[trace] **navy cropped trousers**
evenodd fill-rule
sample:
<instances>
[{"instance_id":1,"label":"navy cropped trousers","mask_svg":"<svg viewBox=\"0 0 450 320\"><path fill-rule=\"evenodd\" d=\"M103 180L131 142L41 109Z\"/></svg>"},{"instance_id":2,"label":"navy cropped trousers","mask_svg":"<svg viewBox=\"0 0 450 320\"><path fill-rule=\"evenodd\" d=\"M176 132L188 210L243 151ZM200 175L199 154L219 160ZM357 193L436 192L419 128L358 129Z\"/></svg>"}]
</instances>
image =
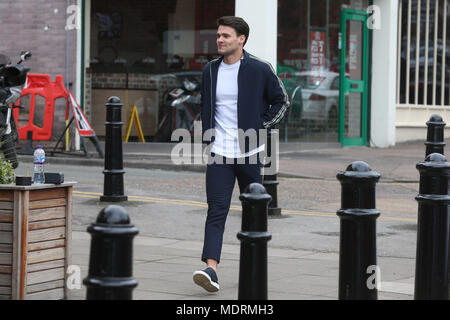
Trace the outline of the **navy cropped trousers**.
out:
<instances>
[{"instance_id":1,"label":"navy cropped trousers","mask_svg":"<svg viewBox=\"0 0 450 320\"><path fill-rule=\"evenodd\" d=\"M220 260L225 224L230 206L233 191L236 179L237 179L241 195L248 185L255 182L262 183L262 178L261 171L262 165L259 157L254 156L252 161L249 160L252 158L238 159L220 157L221 160L207 165L206 174L206 192L208 207L207 216L205 226L204 245L202 255L202 261L206 262L206 259L214 259L220 262ZM218 155L211 154L217 159ZM254 158L258 158L257 162Z\"/></svg>"}]
</instances>

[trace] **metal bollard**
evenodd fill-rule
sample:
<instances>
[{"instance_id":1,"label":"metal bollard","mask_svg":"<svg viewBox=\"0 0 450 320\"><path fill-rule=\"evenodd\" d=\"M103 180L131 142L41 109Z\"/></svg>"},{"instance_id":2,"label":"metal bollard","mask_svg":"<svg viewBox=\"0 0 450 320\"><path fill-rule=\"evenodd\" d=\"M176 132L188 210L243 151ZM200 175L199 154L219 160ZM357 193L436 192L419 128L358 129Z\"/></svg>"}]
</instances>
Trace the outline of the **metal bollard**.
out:
<instances>
[{"instance_id":1,"label":"metal bollard","mask_svg":"<svg viewBox=\"0 0 450 320\"><path fill-rule=\"evenodd\" d=\"M260 183L253 183L248 185L243 194L239 197L242 203L243 213L241 231L237 234L237 238L241 241L238 296L238 300L267 300L268 296L267 287L267 262L267 242L271 239L271 235L267 232L268 208L268 203L272 198L267 194L265 189Z\"/></svg>"},{"instance_id":2,"label":"metal bollard","mask_svg":"<svg viewBox=\"0 0 450 320\"><path fill-rule=\"evenodd\" d=\"M376 242L376 220L381 213L375 207L376 198L375 194L376 184L380 178L380 174L372 170L367 163L360 161L355 161L347 167L346 171L342 171L337 174L337 178L340 182L342 187L341 200L341 209L337 211L340 221L340 245L339 268L339 300L351 300L355 299L376 300L378 296L379 270L377 265ZM372 277L375 271L374 283L368 278Z\"/></svg>"},{"instance_id":3,"label":"metal bollard","mask_svg":"<svg viewBox=\"0 0 450 320\"><path fill-rule=\"evenodd\" d=\"M138 230L135 226L130 224L128 213L121 206L111 205L100 211L95 224L91 224L86 230L91 234L91 241L88 276L84 279L83 283L87 288L86 300L132 300L132 291L137 285L137 281L132 277L133 251L133 238L138 234Z\"/></svg>"},{"instance_id":4,"label":"metal bollard","mask_svg":"<svg viewBox=\"0 0 450 320\"><path fill-rule=\"evenodd\" d=\"M449 259L450 241L450 217L448 209L450 202L449 188L450 178L450 164L442 154L436 153L431 153L425 160L425 162L418 163L416 166L420 173L420 178L419 195L415 198L418 202L417 244L414 299L449 299L449 279L450 263Z\"/></svg>"},{"instance_id":5,"label":"metal bollard","mask_svg":"<svg viewBox=\"0 0 450 320\"><path fill-rule=\"evenodd\" d=\"M281 208L278 207L277 187L279 183L277 180L277 173L273 174L266 174L264 173L263 178L263 185L267 191L267 192L272 198L269 204L268 211L268 216L281 216ZM272 159L272 130L268 128L267 133L267 141L266 145L267 151L267 157L271 158L271 163L264 165L264 171L265 172L267 167L268 168L273 165L277 166L276 160L277 161L276 157Z\"/></svg>"},{"instance_id":6,"label":"metal bollard","mask_svg":"<svg viewBox=\"0 0 450 320\"><path fill-rule=\"evenodd\" d=\"M446 124L440 115L435 114L430 117L428 122L426 123L427 127L427 141L425 142L426 148L426 157L433 153L437 153L444 154L444 149L445 145L444 138L444 127Z\"/></svg>"},{"instance_id":7,"label":"metal bollard","mask_svg":"<svg viewBox=\"0 0 450 320\"><path fill-rule=\"evenodd\" d=\"M100 197L100 201L105 202L116 202L127 201L127 196L124 195L124 185L123 176L125 172L123 168L122 132L122 127L121 114L123 105L118 97L111 96L106 104L107 110L105 126L106 131L105 142L105 163L103 172L104 174L104 191L103 196Z\"/></svg>"}]
</instances>

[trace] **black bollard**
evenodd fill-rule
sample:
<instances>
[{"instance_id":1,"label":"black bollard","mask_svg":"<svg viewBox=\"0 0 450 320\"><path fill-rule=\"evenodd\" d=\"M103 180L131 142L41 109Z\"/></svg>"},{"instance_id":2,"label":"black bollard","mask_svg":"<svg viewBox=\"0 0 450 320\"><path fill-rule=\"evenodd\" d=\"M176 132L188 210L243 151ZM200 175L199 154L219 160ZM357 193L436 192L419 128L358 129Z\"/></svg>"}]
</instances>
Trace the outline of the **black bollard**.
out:
<instances>
[{"instance_id":1,"label":"black bollard","mask_svg":"<svg viewBox=\"0 0 450 320\"><path fill-rule=\"evenodd\" d=\"M242 203L243 213L241 231L237 234L237 238L241 241L238 298L240 300L268 300L267 280L267 265L268 261L267 252L267 242L271 239L271 235L267 232L268 208L268 203L272 198L267 194L265 189L260 183L253 183L248 185L243 194L239 197Z\"/></svg>"},{"instance_id":2,"label":"black bollard","mask_svg":"<svg viewBox=\"0 0 450 320\"><path fill-rule=\"evenodd\" d=\"M106 104L107 110L105 126L106 131L105 138L105 148L104 183L104 191L103 196L100 197L100 201L105 202L116 202L127 201L127 196L124 195L124 183L123 176L125 172L123 169L122 133L122 127L121 114L123 105L118 97L113 96L109 98Z\"/></svg>"},{"instance_id":3,"label":"black bollard","mask_svg":"<svg viewBox=\"0 0 450 320\"><path fill-rule=\"evenodd\" d=\"M446 124L440 115L435 114L430 117L428 122L426 123L427 127L427 141L425 142L426 148L426 157L432 153L437 153L444 154L444 149L445 145L444 138L444 127Z\"/></svg>"},{"instance_id":4,"label":"black bollard","mask_svg":"<svg viewBox=\"0 0 450 320\"><path fill-rule=\"evenodd\" d=\"M342 187L341 200L341 209L337 211L340 221L340 245L339 268L339 300L352 300L356 299L371 300L376 300L378 296L378 282L379 278L377 262L376 245L376 220L380 214L375 206L376 198L376 184L380 178L380 174L372 170L366 162L356 161L347 167L347 171L342 171L337 174L337 178L340 182Z\"/></svg>"},{"instance_id":5,"label":"black bollard","mask_svg":"<svg viewBox=\"0 0 450 320\"><path fill-rule=\"evenodd\" d=\"M86 230L91 234L91 241L88 276L84 279L83 283L87 288L86 300L132 300L132 290L137 286L137 282L132 276L133 252L133 237L138 234L138 229L130 223L129 217L124 208L115 205L111 205L100 211L95 224L91 224Z\"/></svg>"},{"instance_id":6,"label":"black bollard","mask_svg":"<svg viewBox=\"0 0 450 320\"><path fill-rule=\"evenodd\" d=\"M418 300L439 299L449 299L449 281L450 263L449 259L450 241L450 221L449 210L450 198L449 194L450 172L450 164L442 154L436 153L431 153L425 160L425 162L418 163L416 166L420 173L420 178L419 195L415 198L418 202L417 244L414 299Z\"/></svg>"},{"instance_id":7,"label":"black bollard","mask_svg":"<svg viewBox=\"0 0 450 320\"><path fill-rule=\"evenodd\" d=\"M264 165L263 185L267 191L267 192L272 198L269 204L268 209L268 216L281 216L281 208L278 207L277 187L279 183L277 180L276 166L278 165L276 155L272 159L272 130L268 128L267 133L267 141L266 146L267 150L266 153L268 158L270 158L271 162ZM266 174L266 171L270 171L268 170L272 171L272 174Z\"/></svg>"}]
</instances>

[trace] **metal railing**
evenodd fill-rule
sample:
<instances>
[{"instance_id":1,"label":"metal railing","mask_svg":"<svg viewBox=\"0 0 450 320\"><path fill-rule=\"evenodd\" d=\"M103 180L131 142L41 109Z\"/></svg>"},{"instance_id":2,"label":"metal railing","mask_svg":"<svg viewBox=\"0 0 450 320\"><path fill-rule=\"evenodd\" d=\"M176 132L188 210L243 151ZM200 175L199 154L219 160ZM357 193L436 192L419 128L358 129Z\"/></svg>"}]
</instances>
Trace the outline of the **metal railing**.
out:
<instances>
[{"instance_id":1,"label":"metal railing","mask_svg":"<svg viewBox=\"0 0 450 320\"><path fill-rule=\"evenodd\" d=\"M450 0L400 0L398 14L397 94L396 101L398 106L450 106L450 88L449 84L450 72L449 64L450 60L450 48L447 48L447 22L449 11Z\"/></svg>"}]
</instances>

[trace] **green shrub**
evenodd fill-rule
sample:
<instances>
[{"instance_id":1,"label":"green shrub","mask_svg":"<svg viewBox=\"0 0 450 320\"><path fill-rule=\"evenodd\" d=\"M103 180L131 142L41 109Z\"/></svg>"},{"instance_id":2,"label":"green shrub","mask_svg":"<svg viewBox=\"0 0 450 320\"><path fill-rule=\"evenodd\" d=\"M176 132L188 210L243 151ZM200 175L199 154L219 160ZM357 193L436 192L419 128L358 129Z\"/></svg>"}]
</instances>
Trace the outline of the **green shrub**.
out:
<instances>
[{"instance_id":1,"label":"green shrub","mask_svg":"<svg viewBox=\"0 0 450 320\"><path fill-rule=\"evenodd\" d=\"M14 170L12 164L8 161L4 161L2 157L0 155L0 184L11 184L15 182L15 177Z\"/></svg>"}]
</instances>

